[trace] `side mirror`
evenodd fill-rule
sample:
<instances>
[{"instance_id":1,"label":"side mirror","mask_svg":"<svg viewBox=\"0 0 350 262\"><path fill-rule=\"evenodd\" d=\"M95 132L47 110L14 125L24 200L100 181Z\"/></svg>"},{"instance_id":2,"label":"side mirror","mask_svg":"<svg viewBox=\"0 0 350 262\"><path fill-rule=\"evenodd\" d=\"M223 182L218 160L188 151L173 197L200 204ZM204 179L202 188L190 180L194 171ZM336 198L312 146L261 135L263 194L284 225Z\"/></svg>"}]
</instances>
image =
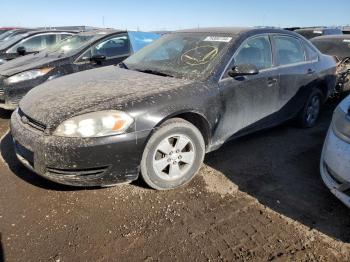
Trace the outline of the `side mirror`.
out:
<instances>
[{"instance_id":1,"label":"side mirror","mask_svg":"<svg viewBox=\"0 0 350 262\"><path fill-rule=\"evenodd\" d=\"M24 56L26 54L26 50L25 47L21 46L17 48L17 53L22 56Z\"/></svg>"},{"instance_id":2,"label":"side mirror","mask_svg":"<svg viewBox=\"0 0 350 262\"><path fill-rule=\"evenodd\" d=\"M97 64L102 64L102 62L106 60L106 56L97 54L98 55L93 55L90 59L90 61L95 62Z\"/></svg>"},{"instance_id":3,"label":"side mirror","mask_svg":"<svg viewBox=\"0 0 350 262\"><path fill-rule=\"evenodd\" d=\"M231 77L235 77L251 75L255 75L259 73L259 71L257 67L255 65L251 64L243 64L235 66L230 70L228 71L228 75Z\"/></svg>"}]
</instances>

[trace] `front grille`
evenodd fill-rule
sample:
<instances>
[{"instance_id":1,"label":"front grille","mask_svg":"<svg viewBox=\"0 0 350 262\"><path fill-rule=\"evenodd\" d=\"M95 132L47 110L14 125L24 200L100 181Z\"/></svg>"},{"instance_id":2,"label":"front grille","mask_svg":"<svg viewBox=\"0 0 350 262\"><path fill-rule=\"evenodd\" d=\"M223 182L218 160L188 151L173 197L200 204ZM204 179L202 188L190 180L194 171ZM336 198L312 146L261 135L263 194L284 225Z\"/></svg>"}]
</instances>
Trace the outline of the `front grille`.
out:
<instances>
[{"instance_id":1,"label":"front grille","mask_svg":"<svg viewBox=\"0 0 350 262\"><path fill-rule=\"evenodd\" d=\"M47 128L46 125L40 122L35 120L22 112L22 111L19 107L18 112L19 116L22 122L22 123L27 124L33 128L38 130L42 132L45 132L46 128Z\"/></svg>"},{"instance_id":2,"label":"front grille","mask_svg":"<svg viewBox=\"0 0 350 262\"><path fill-rule=\"evenodd\" d=\"M50 167L46 168L47 173L52 176L67 176L73 178L85 177L86 178L94 178L99 177L109 168L107 167L101 167L85 169L63 169L49 168Z\"/></svg>"}]
</instances>

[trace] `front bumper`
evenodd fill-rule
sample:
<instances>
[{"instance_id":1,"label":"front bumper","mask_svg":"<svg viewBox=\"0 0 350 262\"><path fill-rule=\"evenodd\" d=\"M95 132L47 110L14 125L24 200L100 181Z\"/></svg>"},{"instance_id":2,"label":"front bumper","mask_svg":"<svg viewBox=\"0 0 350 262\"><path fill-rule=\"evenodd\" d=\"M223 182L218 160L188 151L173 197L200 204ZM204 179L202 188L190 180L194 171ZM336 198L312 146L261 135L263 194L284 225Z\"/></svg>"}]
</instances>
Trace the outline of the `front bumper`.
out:
<instances>
[{"instance_id":1,"label":"front bumper","mask_svg":"<svg viewBox=\"0 0 350 262\"><path fill-rule=\"evenodd\" d=\"M18 105L20 101L31 89L40 84L46 81L46 79L40 78L32 80L25 81L13 84L7 85L4 80L7 78L3 76L0 76L0 108L2 108L8 110L14 110Z\"/></svg>"},{"instance_id":2,"label":"front bumper","mask_svg":"<svg viewBox=\"0 0 350 262\"><path fill-rule=\"evenodd\" d=\"M323 149L320 166L321 175L324 182L334 195L348 207L350 208L350 144L342 140L336 136L330 127Z\"/></svg>"},{"instance_id":3,"label":"front bumper","mask_svg":"<svg viewBox=\"0 0 350 262\"><path fill-rule=\"evenodd\" d=\"M46 135L42 132L22 122L16 110L11 116L11 133L13 138L18 159L26 166L39 175L58 183L76 186L107 186L122 183L130 182L137 179L140 171L140 164L143 151L148 137L151 131L147 131L135 132L121 135L97 138L69 138Z\"/></svg>"}]
</instances>

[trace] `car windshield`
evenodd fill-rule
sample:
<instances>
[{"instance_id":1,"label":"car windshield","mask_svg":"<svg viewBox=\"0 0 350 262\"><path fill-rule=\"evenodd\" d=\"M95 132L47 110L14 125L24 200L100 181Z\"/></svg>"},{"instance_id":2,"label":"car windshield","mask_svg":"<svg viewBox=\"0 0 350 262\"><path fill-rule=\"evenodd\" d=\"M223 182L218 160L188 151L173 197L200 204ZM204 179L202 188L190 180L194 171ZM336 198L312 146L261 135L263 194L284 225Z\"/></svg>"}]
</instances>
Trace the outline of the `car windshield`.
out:
<instances>
[{"instance_id":1,"label":"car windshield","mask_svg":"<svg viewBox=\"0 0 350 262\"><path fill-rule=\"evenodd\" d=\"M312 42L322 53L330 55L335 56L339 59L343 59L347 57L350 57L350 39L346 39L340 38L338 39L316 39L312 40Z\"/></svg>"},{"instance_id":2,"label":"car windshield","mask_svg":"<svg viewBox=\"0 0 350 262\"><path fill-rule=\"evenodd\" d=\"M71 55L85 47L86 44L90 42L93 38L99 38L95 35L76 35L69 37L57 43L57 44L50 48L45 51L50 54L57 53L61 55L63 54L67 55Z\"/></svg>"},{"instance_id":3,"label":"car windshield","mask_svg":"<svg viewBox=\"0 0 350 262\"><path fill-rule=\"evenodd\" d=\"M133 55L123 62L128 69L167 76L171 76L179 78L183 78L194 79L209 75L210 71L214 68L218 61L220 56L228 46L233 39L233 35L206 33L176 33L163 36L163 37Z\"/></svg>"}]
</instances>

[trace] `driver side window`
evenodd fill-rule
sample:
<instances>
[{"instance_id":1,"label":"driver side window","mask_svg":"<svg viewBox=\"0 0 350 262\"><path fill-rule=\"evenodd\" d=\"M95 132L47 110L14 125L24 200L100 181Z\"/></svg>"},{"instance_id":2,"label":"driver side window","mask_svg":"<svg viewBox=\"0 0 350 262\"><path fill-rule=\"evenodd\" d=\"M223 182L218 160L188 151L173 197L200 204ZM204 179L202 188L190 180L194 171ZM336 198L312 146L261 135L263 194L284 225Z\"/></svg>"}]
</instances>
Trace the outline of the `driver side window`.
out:
<instances>
[{"instance_id":1,"label":"driver side window","mask_svg":"<svg viewBox=\"0 0 350 262\"><path fill-rule=\"evenodd\" d=\"M33 52L40 51L46 48L55 44L56 42L56 35L54 34L48 34L44 35L38 35L24 40L12 47L8 52L11 53L16 53L18 47L24 47L27 53L28 52Z\"/></svg>"},{"instance_id":2,"label":"driver side window","mask_svg":"<svg viewBox=\"0 0 350 262\"><path fill-rule=\"evenodd\" d=\"M106 57L106 59L109 59L114 57L127 56L130 54L130 44L129 39L127 34L124 34L116 36L103 40L104 41L98 43L86 51L79 60L78 62L80 62L89 61L92 56L97 55L102 55Z\"/></svg>"},{"instance_id":3,"label":"driver side window","mask_svg":"<svg viewBox=\"0 0 350 262\"><path fill-rule=\"evenodd\" d=\"M260 37L255 37L247 40L241 47L234 59L235 65L250 64L254 65L260 70L264 69L271 68L273 64L272 59L272 54L270 41L268 36L258 36Z\"/></svg>"}]
</instances>

